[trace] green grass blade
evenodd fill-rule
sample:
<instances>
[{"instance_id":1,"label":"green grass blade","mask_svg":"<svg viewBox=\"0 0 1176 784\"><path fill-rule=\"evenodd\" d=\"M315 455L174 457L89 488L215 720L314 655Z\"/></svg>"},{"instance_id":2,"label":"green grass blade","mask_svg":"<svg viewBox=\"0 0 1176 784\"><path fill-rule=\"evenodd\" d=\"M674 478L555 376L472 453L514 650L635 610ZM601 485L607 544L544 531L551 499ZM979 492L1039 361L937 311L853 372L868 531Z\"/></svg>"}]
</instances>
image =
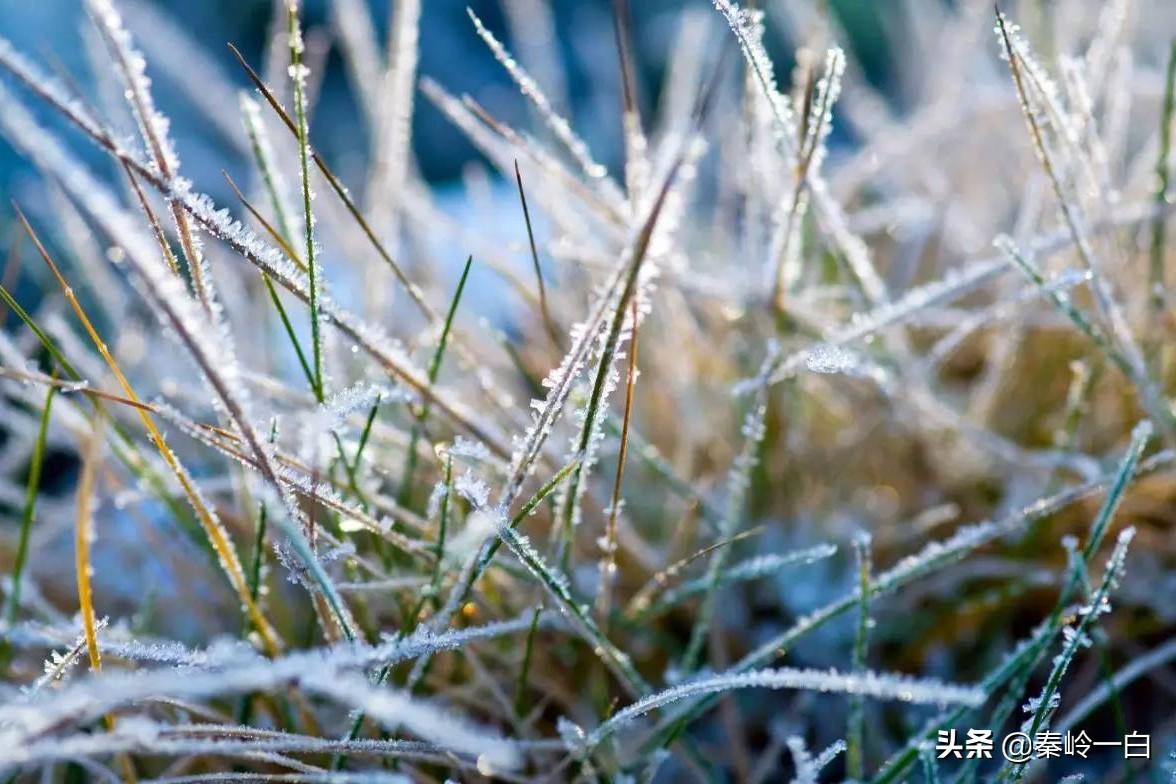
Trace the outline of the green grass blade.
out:
<instances>
[{"instance_id":1,"label":"green grass blade","mask_svg":"<svg viewBox=\"0 0 1176 784\"><path fill-rule=\"evenodd\" d=\"M287 15L291 72L294 89L295 114L297 121L297 134L300 180L305 226L305 256L308 278L308 295L311 324L313 367L313 379L312 388L319 403L324 401L322 343L319 304L320 273L314 231L314 219L309 174L309 134L307 116L307 104L305 92L307 71L302 62L302 57L304 45L298 15L297 3L289 3Z\"/></svg>"},{"instance_id":2,"label":"green grass blade","mask_svg":"<svg viewBox=\"0 0 1176 784\"><path fill-rule=\"evenodd\" d=\"M21 582L27 559L30 535L35 515L44 458L46 441L53 400L56 393L56 386L50 385L47 392L29 465L29 470L25 502L22 509L21 524L18 545L11 580L11 591L5 616L9 625L14 624L19 608Z\"/></svg>"},{"instance_id":3,"label":"green grass blade","mask_svg":"<svg viewBox=\"0 0 1176 784\"><path fill-rule=\"evenodd\" d=\"M870 586L872 569L869 536L863 535L854 541L858 570L858 614L852 663L854 671L866 670L870 628L872 623L870 615ZM852 695L849 702L849 714L847 730L847 750L846 765L849 778L860 781L864 774L864 748L865 728L864 699L859 695Z\"/></svg>"},{"instance_id":4,"label":"green grass blade","mask_svg":"<svg viewBox=\"0 0 1176 784\"><path fill-rule=\"evenodd\" d=\"M467 259L445 317L439 338L427 368L427 379L430 386L435 384L443 361L457 310L461 300L472 264L472 254ZM428 416L430 405L426 399L422 405L417 421L412 427L406 459L406 464L397 502L406 507L411 504L412 487L417 461L417 451L422 427Z\"/></svg>"},{"instance_id":5,"label":"green grass blade","mask_svg":"<svg viewBox=\"0 0 1176 784\"><path fill-rule=\"evenodd\" d=\"M1162 328L1162 317L1167 303L1165 274L1167 202L1170 183L1170 159L1172 136L1173 115L1176 108L1176 39L1173 39L1170 47L1166 73L1164 94L1159 133L1159 152L1156 167L1156 188L1154 199L1156 210L1151 226L1152 232L1149 262L1149 300L1152 312L1152 324L1157 333L1152 349L1154 364L1160 358L1155 355L1163 345L1159 332Z\"/></svg>"}]
</instances>

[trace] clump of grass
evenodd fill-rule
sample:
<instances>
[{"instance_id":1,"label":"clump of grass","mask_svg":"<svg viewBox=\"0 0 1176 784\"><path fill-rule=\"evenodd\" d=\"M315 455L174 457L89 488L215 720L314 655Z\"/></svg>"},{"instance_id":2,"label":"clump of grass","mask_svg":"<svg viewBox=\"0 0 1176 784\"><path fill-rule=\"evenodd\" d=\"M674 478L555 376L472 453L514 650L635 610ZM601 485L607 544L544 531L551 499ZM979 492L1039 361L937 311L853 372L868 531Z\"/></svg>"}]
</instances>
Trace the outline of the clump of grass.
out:
<instances>
[{"instance_id":1,"label":"clump of grass","mask_svg":"<svg viewBox=\"0 0 1176 784\"><path fill-rule=\"evenodd\" d=\"M280 3L263 67L230 44L239 72L189 75L167 58L198 45L155 12L86 0L107 61L93 75L99 94L126 98L120 108L52 75L0 37L0 137L41 172L45 186L19 192L18 239L0 277L0 499L1 591L0 775L6 780L589 781L971 781L1075 775L1129 779L1144 769L1132 759L955 760L934 752L939 731L1150 733L1155 757L1175 743L1163 669L1176 660L1168 598L1176 438L1167 289L1174 62L1165 4L1110 2L1098 13L915 3L892 23L895 102L866 79L860 51L823 2L687 9L661 84L641 80L645 38L625 1L611 5L618 147L577 130L542 0L504 0L509 36L470 11L469 42L489 47L536 127L508 125L502 105L452 93L418 69L425 3L397 2L383 49L364 3L337 0L329 34L308 25L296 0ZM484 155L468 179L517 209L509 226L456 225L435 206L410 144L417 87ZM333 170L316 101L320 35L336 36L359 114L368 167ZM220 171L183 168L150 79L160 69L231 143ZM49 117L53 113L114 164L100 170ZM197 95L206 76L229 104ZM792 79L772 52L795 53ZM120 133L121 110L134 119L135 137ZM217 204L222 174L235 206ZM78 477L59 466L80 453Z\"/></svg>"}]
</instances>

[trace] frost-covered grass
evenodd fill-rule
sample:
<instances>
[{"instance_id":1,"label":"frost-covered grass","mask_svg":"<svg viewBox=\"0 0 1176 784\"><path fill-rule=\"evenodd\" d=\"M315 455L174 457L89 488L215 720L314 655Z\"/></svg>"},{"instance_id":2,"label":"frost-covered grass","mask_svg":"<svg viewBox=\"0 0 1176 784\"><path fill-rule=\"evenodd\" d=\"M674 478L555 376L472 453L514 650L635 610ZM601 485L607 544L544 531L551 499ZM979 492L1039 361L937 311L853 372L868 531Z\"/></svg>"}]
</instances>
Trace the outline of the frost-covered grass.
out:
<instances>
[{"instance_id":1,"label":"frost-covered grass","mask_svg":"<svg viewBox=\"0 0 1176 784\"><path fill-rule=\"evenodd\" d=\"M151 8L88 0L94 94L0 38L0 137L42 173L38 186L19 190L0 288L0 523L0 781L960 781L1014 780L1169 781L1174 753L1176 365L1168 236L1176 10L1160 0L1001 4L909 0L886 10L894 83L879 93L823 2L687 5L676 15L664 78L651 95L633 72L642 50L623 0L614 8L620 166L578 132L568 105L554 18L543 0L501 0L510 29L495 30L471 11L469 35L490 47L530 113L530 127L513 127L417 70L421 0L396 0L383 44L363 1L332 0L330 29L306 30L297 0L277 4L268 52L218 74L187 33ZM485 156L466 182L473 225L450 219L420 178L410 150L417 101L437 106ZM324 36L339 48L364 127L354 129L368 168L338 175L315 141ZM222 175L182 161L150 80L163 74L231 144L230 203L215 203ZM998 739L1012 730L1151 735L1150 761L1098 746L1090 757L1003 765ZM938 759L939 730L993 729L996 760Z\"/></svg>"}]
</instances>

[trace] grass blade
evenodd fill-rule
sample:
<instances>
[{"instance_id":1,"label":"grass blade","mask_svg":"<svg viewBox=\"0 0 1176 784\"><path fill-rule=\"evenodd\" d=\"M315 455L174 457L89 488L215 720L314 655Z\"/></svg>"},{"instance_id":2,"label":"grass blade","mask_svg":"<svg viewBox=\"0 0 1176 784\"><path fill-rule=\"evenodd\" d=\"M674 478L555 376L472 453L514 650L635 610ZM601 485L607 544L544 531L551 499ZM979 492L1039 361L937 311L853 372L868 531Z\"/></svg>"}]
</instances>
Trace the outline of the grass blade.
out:
<instances>
[{"instance_id":1,"label":"grass blade","mask_svg":"<svg viewBox=\"0 0 1176 784\"><path fill-rule=\"evenodd\" d=\"M537 281L541 314L553 345L558 347L560 343L557 330L550 314L547 299L547 293L534 235L530 214L527 203L520 170L517 159L514 163L517 186L525 221L533 267Z\"/></svg>"},{"instance_id":2,"label":"grass blade","mask_svg":"<svg viewBox=\"0 0 1176 784\"><path fill-rule=\"evenodd\" d=\"M871 571L870 538L864 534L853 541L858 568L858 583L859 611L853 653L853 667L855 671L866 670L870 628L872 624L869 610ZM860 695L853 695L850 700L847 736L847 775L854 780L861 780L864 774L864 750L865 726L864 703Z\"/></svg>"},{"instance_id":3,"label":"grass blade","mask_svg":"<svg viewBox=\"0 0 1176 784\"><path fill-rule=\"evenodd\" d=\"M28 554L30 533L34 522L45 452L46 439L53 400L57 390L55 386L50 385L42 409L37 434L29 464L29 470L25 502L22 510L19 539L11 579L11 592L8 598L5 616L9 625L14 624L19 610L21 582Z\"/></svg>"},{"instance_id":4,"label":"grass blade","mask_svg":"<svg viewBox=\"0 0 1176 784\"><path fill-rule=\"evenodd\" d=\"M1154 199L1157 207L1160 211L1167 202L1171 175L1170 156L1171 152L1173 117L1176 106L1176 38L1170 46L1166 72L1164 94L1160 120L1158 157L1156 167L1156 187ZM1160 359L1155 354L1160 348L1160 332L1163 328L1162 317L1167 303L1165 273L1166 241L1166 221L1163 212L1158 212L1152 221L1152 231L1149 270L1150 300L1153 327L1157 332L1157 345L1153 346L1153 364Z\"/></svg>"},{"instance_id":5,"label":"grass blade","mask_svg":"<svg viewBox=\"0 0 1176 784\"><path fill-rule=\"evenodd\" d=\"M143 407L137 407L136 411L153 444L183 489L199 520L226 574L258 631L268 651L275 654L280 648L277 636L250 596L246 579L235 549L223 525L201 497L196 487L165 440L148 411ZM40 255L53 274L75 314L118 382L126 397L137 404L141 400L102 339L54 261L23 214L18 210L17 214Z\"/></svg>"},{"instance_id":6,"label":"grass blade","mask_svg":"<svg viewBox=\"0 0 1176 784\"><path fill-rule=\"evenodd\" d=\"M322 339L320 334L319 291L320 269L316 258L317 252L314 230L314 217L311 204L312 196L309 178L309 133L307 119L306 90L307 68L301 63L304 46L298 15L298 0L288 0L287 11L291 78L293 82L301 190L303 206L305 234L305 254L308 284L308 294L311 325L313 368L312 388L319 403L324 401L324 385L322 347Z\"/></svg>"},{"instance_id":7,"label":"grass blade","mask_svg":"<svg viewBox=\"0 0 1176 784\"><path fill-rule=\"evenodd\" d=\"M429 386L435 385L448 344L451 331L472 264L473 258L471 254L467 259L459 279L458 284L445 317L439 338L429 363L426 376ZM409 506L411 502L412 483L417 461L417 448L422 428L428 417L430 405L427 399L417 417L412 429L406 457L406 463L398 502L403 506Z\"/></svg>"}]
</instances>

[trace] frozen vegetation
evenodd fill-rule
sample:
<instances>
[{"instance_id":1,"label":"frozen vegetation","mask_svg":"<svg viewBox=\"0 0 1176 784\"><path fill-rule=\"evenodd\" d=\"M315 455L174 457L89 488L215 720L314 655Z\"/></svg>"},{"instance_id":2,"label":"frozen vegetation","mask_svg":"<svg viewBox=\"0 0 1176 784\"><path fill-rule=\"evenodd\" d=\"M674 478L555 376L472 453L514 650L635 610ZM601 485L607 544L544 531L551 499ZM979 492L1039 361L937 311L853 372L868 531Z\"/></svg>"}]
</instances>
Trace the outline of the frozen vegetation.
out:
<instances>
[{"instance_id":1,"label":"frozen vegetation","mask_svg":"<svg viewBox=\"0 0 1176 784\"><path fill-rule=\"evenodd\" d=\"M546 0L501 0L503 30L470 10L468 31L517 87L514 125L419 68L423 0L394 0L385 30L361 0L330 0L327 25L307 29L298 0L278 0L262 58L226 53L149 5L86 0L88 79L0 39L0 139L40 173L3 207L9 249L0 276L0 782L767 781L1176 781L1176 410L1176 328L1169 218L1176 6L1164 0L893 1L878 13L890 63L881 89L825 1L685 3L659 22L666 62L652 88L626 0L613 2L610 53L619 157L576 130L559 44L569 36ZM468 222L446 214L413 159L412 120L424 101L439 109L482 153L465 178ZM362 124L352 130L367 167L339 174L315 145L325 41L337 51ZM171 83L197 118L236 150L224 173L183 160L152 80ZM1002 758L1002 737L1078 733L1121 745L1039 759ZM992 731L990 756L942 754L946 735ZM1124 755L1126 735L1147 735L1149 756Z\"/></svg>"}]
</instances>

